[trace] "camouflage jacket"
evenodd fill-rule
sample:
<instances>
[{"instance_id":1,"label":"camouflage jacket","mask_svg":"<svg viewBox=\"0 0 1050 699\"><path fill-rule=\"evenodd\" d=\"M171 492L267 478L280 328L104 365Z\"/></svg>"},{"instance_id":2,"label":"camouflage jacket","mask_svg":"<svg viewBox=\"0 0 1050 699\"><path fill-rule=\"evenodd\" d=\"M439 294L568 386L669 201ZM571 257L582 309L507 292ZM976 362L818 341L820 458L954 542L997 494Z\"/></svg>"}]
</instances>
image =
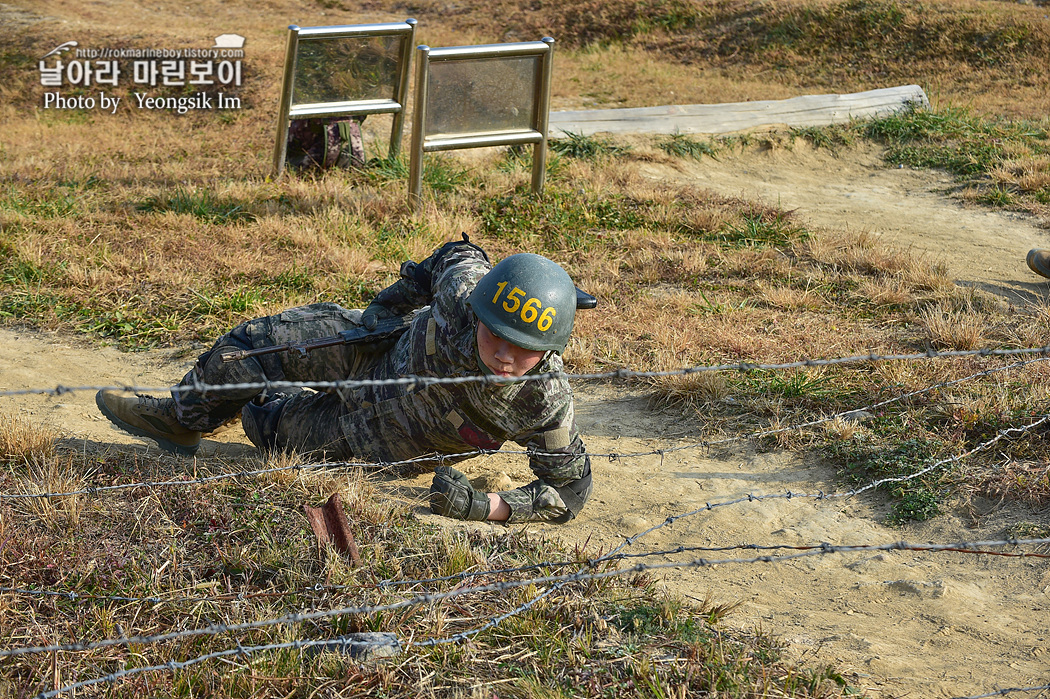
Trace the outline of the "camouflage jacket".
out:
<instances>
[{"instance_id":1,"label":"camouflage jacket","mask_svg":"<svg viewBox=\"0 0 1050 699\"><path fill-rule=\"evenodd\" d=\"M504 496L512 508L511 521L555 518L566 510L555 490L590 473L585 448L575 425L572 390L564 376L506 384L485 382L421 385L391 384L353 388L343 396L351 411L340 419L342 432L355 454L377 461L398 461L432 453L451 455L466 454L451 460L467 459L478 449L494 450L510 440L530 451L530 467L541 482L532 484L526 497L518 490ZM478 248L461 246L442 256L430 272L433 288L420 290L424 307L393 348L382 354L365 373L351 378L387 379L412 375L426 377L466 377L486 373L476 348L477 319L466 303L472 289L491 267ZM563 371L561 356L550 352L532 372L540 374ZM546 513L526 511L524 499L536 502Z\"/></svg>"}]
</instances>

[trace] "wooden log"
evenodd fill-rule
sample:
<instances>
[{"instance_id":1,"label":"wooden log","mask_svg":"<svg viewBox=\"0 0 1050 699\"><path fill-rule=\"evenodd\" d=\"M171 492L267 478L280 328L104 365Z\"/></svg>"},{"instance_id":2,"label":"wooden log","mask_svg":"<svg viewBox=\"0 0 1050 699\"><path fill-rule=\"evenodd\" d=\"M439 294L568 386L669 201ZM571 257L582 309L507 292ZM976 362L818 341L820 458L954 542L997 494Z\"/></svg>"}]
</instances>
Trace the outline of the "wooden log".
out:
<instances>
[{"instance_id":1,"label":"wooden log","mask_svg":"<svg viewBox=\"0 0 1050 699\"><path fill-rule=\"evenodd\" d=\"M564 137L567 131L584 136L599 133L720 134L779 126L796 127L821 126L892 114L914 106L929 107L929 102L920 85L910 85L848 94L811 95L781 100L702 105L663 106L639 108L551 112L548 135L552 138Z\"/></svg>"}]
</instances>

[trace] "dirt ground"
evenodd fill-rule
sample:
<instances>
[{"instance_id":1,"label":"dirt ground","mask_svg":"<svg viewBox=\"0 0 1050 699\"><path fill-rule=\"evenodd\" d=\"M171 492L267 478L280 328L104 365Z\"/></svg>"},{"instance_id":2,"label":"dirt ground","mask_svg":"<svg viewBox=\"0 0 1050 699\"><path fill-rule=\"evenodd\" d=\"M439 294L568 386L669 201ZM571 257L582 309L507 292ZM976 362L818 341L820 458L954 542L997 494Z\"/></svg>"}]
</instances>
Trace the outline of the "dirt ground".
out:
<instances>
[{"instance_id":1,"label":"dirt ground","mask_svg":"<svg viewBox=\"0 0 1050 699\"><path fill-rule=\"evenodd\" d=\"M1050 682L1050 567L1044 559L1014 559L951 553L890 552L824 555L785 563L729 564L700 569L672 569L656 575L668 588L691 599L740 604L725 623L770 632L788 644L792 655L810 664L831 663L873 698L965 696ZM1024 255L1031 246L1050 245L1050 233L1014 215L966 209L943 194L948 180L936 173L884 168L873 149L836 154L800 148L752 153L688 165L679 170L647 164L652 178L689 178L727 194L763 198L797 210L812 224L878 233L891 244L913 247L945 262L961 284L975 284L1021 301L1046 296L1047 286L1025 268ZM594 458L595 495L579 518L568 525L531 527L605 551L671 515L751 494L839 492L833 469L786 453L758 453L742 444L721 454L689 449L658 456ZM685 518L640 538L627 551L640 552L684 546L858 544L996 539L1019 518L1046 520L1047 513L1027 513L984 502L971 502L925 525L895 530L884 525L886 505L878 494L848 500L776 499L727 506ZM167 386L184 373L191 361L166 351L131 354L96 348L68 337L7 329L0 332L0 391L90 385ZM644 398L612 387L577 386L577 418L591 454L624 454L693 443L699 439L682 416L649 411ZM145 443L111 428L94 407L92 390L50 396L0 396L0 408L52 425L76 446L88 449L146 449ZM523 457L493 456L468 461L464 468L472 478L531 480ZM443 526L468 526L430 515L423 505L429 478L384 483L391 494L417 502L420 515ZM242 434L236 428L205 444L201 456L249 451ZM745 559L754 553L743 550L698 555ZM676 560L670 556L655 556L653 562Z\"/></svg>"}]
</instances>

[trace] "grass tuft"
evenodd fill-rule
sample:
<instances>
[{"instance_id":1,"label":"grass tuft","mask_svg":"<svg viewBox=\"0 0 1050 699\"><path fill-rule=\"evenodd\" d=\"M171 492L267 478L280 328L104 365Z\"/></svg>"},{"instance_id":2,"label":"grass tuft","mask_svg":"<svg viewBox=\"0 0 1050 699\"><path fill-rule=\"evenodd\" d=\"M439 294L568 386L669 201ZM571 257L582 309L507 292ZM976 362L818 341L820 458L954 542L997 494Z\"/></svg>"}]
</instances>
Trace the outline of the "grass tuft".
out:
<instances>
[{"instance_id":1,"label":"grass tuft","mask_svg":"<svg viewBox=\"0 0 1050 699\"><path fill-rule=\"evenodd\" d=\"M609 139L601 137L585 135L566 131L564 138L557 138L549 140L549 149L561 156L583 160L594 160L602 158L610 158L625 155L631 151L628 146L616 143Z\"/></svg>"},{"instance_id":2,"label":"grass tuft","mask_svg":"<svg viewBox=\"0 0 1050 699\"><path fill-rule=\"evenodd\" d=\"M9 462L19 465L25 465L47 461L55 454L57 435L53 429L41 425L19 415L12 415L4 411L0 411L0 461Z\"/></svg>"},{"instance_id":3,"label":"grass tuft","mask_svg":"<svg viewBox=\"0 0 1050 699\"><path fill-rule=\"evenodd\" d=\"M700 160L704 157L716 158L722 147L711 141L699 141L683 134L677 133L657 142L657 147L672 157Z\"/></svg>"},{"instance_id":4,"label":"grass tuft","mask_svg":"<svg viewBox=\"0 0 1050 699\"><path fill-rule=\"evenodd\" d=\"M983 314L967 309L957 310L934 306L922 310L919 314L919 320L925 329L930 345L938 349L955 350L967 350L978 349L986 344L985 333L985 319Z\"/></svg>"}]
</instances>

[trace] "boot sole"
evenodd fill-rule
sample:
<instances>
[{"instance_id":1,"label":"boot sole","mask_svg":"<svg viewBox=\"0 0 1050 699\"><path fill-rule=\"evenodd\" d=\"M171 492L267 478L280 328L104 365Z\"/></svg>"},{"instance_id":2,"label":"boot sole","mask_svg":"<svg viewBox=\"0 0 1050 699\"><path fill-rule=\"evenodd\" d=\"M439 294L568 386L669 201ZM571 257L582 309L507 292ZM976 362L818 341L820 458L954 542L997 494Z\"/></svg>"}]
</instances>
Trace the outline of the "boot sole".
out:
<instances>
[{"instance_id":1,"label":"boot sole","mask_svg":"<svg viewBox=\"0 0 1050 699\"><path fill-rule=\"evenodd\" d=\"M1031 271L1045 278L1050 278L1050 269L1046 269L1041 265L1039 263L1038 256L1035 254L1037 250L1033 250L1028 253L1026 260L1027 264Z\"/></svg>"},{"instance_id":2,"label":"boot sole","mask_svg":"<svg viewBox=\"0 0 1050 699\"><path fill-rule=\"evenodd\" d=\"M96 404L99 409L112 423L123 431L135 436L142 437L155 441L161 449L170 453L186 456L194 456L200 445L190 447L179 444L134 426L122 420L113 413L104 402L99 391L96 395Z\"/></svg>"}]
</instances>

